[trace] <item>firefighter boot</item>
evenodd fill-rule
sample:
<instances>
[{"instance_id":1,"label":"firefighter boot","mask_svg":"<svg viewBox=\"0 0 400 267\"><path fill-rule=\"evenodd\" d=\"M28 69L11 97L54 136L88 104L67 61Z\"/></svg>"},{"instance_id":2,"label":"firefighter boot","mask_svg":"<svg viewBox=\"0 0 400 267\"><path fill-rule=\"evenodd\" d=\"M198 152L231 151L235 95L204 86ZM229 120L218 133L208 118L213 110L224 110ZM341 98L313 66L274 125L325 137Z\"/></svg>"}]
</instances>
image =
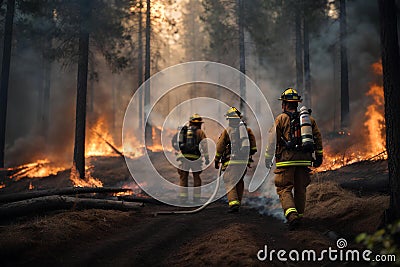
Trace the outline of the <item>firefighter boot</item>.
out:
<instances>
[{"instance_id":1,"label":"firefighter boot","mask_svg":"<svg viewBox=\"0 0 400 267\"><path fill-rule=\"evenodd\" d=\"M229 206L228 213L235 213L239 212L240 208L240 205L238 204L233 205Z\"/></svg>"},{"instance_id":2,"label":"firefighter boot","mask_svg":"<svg viewBox=\"0 0 400 267\"><path fill-rule=\"evenodd\" d=\"M296 212L290 212L287 217L288 227L290 231L294 230L298 228L300 223L300 217L298 213Z\"/></svg>"}]
</instances>

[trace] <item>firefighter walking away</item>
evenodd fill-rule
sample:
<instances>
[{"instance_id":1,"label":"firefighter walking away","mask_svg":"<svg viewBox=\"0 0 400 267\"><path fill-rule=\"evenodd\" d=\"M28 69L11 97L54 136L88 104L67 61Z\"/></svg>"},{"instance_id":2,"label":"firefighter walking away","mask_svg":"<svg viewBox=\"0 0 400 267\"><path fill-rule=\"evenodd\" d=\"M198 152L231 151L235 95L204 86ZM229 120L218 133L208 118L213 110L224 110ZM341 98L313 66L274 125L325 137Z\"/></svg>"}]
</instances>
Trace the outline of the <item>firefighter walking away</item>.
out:
<instances>
[{"instance_id":1,"label":"firefighter walking away","mask_svg":"<svg viewBox=\"0 0 400 267\"><path fill-rule=\"evenodd\" d=\"M276 165L274 181L287 222L290 230L297 228L304 213L306 200L306 188L310 182L310 166L318 167L322 164L323 158L323 151L321 134L313 117L310 116L311 111L304 106L298 111L298 103L303 101L295 89L291 88L287 88L278 100L282 100L282 113L278 115L275 121L276 135L276 144L275 153ZM273 154L271 156L271 149L267 148L265 158L266 165L269 169L272 165Z\"/></svg>"},{"instance_id":2,"label":"firefighter walking away","mask_svg":"<svg viewBox=\"0 0 400 267\"><path fill-rule=\"evenodd\" d=\"M209 165L209 160L207 143L204 139L208 138L201 128L203 121L202 117L196 113L189 118L189 124L179 128L179 132L173 136L172 143L173 147L178 151L177 156L177 161L179 161L178 174L179 174L181 190L180 189L179 199L182 204L189 201L188 186L189 171L191 170L193 175L193 184L194 188L193 199L195 203L200 201L201 193L201 180L200 176L202 168L202 157L204 157L205 165Z\"/></svg>"},{"instance_id":3,"label":"firefighter walking away","mask_svg":"<svg viewBox=\"0 0 400 267\"><path fill-rule=\"evenodd\" d=\"M229 208L228 213L238 212L241 204L244 190L244 183L243 179L246 173L247 167L250 164L251 158L257 151L255 138L251 129L246 126L241 117L241 113L234 107L231 107L227 112L225 116L228 121L229 125L220 136L216 147L215 168L218 169L220 164L222 164L221 169L223 172L223 178L227 192Z\"/></svg>"}]
</instances>

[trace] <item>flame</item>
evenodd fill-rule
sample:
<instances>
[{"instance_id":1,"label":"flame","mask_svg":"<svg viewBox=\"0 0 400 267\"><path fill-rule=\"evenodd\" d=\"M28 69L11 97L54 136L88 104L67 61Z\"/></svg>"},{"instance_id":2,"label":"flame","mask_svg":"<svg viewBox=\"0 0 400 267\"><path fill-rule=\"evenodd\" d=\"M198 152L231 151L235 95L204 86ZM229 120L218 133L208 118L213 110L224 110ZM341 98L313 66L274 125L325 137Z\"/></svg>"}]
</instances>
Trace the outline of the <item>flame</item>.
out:
<instances>
[{"instance_id":1,"label":"flame","mask_svg":"<svg viewBox=\"0 0 400 267\"><path fill-rule=\"evenodd\" d=\"M123 192L114 193L113 196L121 196L134 195L140 196L143 192L141 188L147 186L147 184L148 183L144 182L140 184L137 184L133 182L129 182L122 185L121 188L127 189L131 189L129 191Z\"/></svg>"},{"instance_id":2,"label":"flame","mask_svg":"<svg viewBox=\"0 0 400 267\"><path fill-rule=\"evenodd\" d=\"M86 166L85 169L85 180L81 179L79 173L76 168L75 163L71 169L70 178L70 179L73 184L74 187L102 187L103 185L101 181L97 179L92 177L91 172L93 166Z\"/></svg>"},{"instance_id":3,"label":"flame","mask_svg":"<svg viewBox=\"0 0 400 267\"><path fill-rule=\"evenodd\" d=\"M386 145L384 133L385 125L385 119L383 114L384 106L384 98L383 87L376 85L372 85L370 89L367 94L368 96L372 96L375 102L368 106L365 115L367 119L364 123L368 130L369 135L368 136L369 149L368 154L370 156L376 155L376 154L385 150Z\"/></svg>"},{"instance_id":4,"label":"flame","mask_svg":"<svg viewBox=\"0 0 400 267\"><path fill-rule=\"evenodd\" d=\"M108 126L105 118L101 117L96 122L94 126L88 134L86 140L85 157L96 156L108 156L115 155L116 153L107 142L112 142L113 138L112 134L108 130ZM119 151L123 151L121 148L117 147L113 144Z\"/></svg>"},{"instance_id":5,"label":"flame","mask_svg":"<svg viewBox=\"0 0 400 267\"><path fill-rule=\"evenodd\" d=\"M34 185L33 187L32 182L30 182L29 186L29 190L30 190L34 189Z\"/></svg>"},{"instance_id":6,"label":"flame","mask_svg":"<svg viewBox=\"0 0 400 267\"><path fill-rule=\"evenodd\" d=\"M175 131L157 126L153 126L155 127L152 127L152 146L146 146L147 149L153 152L173 152L174 150L172 147L171 142L165 143L167 144L162 144L161 137L162 133L168 136L167 139L172 140L172 136L176 133Z\"/></svg>"},{"instance_id":7,"label":"flame","mask_svg":"<svg viewBox=\"0 0 400 267\"><path fill-rule=\"evenodd\" d=\"M51 175L55 175L59 172L65 170L65 168L51 163L48 159L40 159L42 160L38 160L35 162L26 164L13 168L9 168L6 170L10 171L17 170L14 174L10 176L11 179L15 179L15 181L17 181L25 177L32 178L39 178L46 177Z\"/></svg>"},{"instance_id":8,"label":"flame","mask_svg":"<svg viewBox=\"0 0 400 267\"><path fill-rule=\"evenodd\" d=\"M382 62L380 59L379 61L372 64L372 66L371 66L374 73L381 76L383 75L383 69Z\"/></svg>"},{"instance_id":9,"label":"flame","mask_svg":"<svg viewBox=\"0 0 400 267\"><path fill-rule=\"evenodd\" d=\"M376 83L373 83L366 94L373 102L367 106L364 116L365 136L359 136L353 135L352 138L354 143L350 145L343 140L343 144L337 144L341 141L329 143L324 145L324 164L320 167L315 169L316 172L336 169L349 164L365 160L380 159L387 159L385 136L384 100L384 93L383 86ZM382 65L381 60L372 64L371 68L376 75L381 78L382 74ZM351 135L350 132L344 131L340 131L337 133L345 139L346 137ZM337 151L341 147L345 147L345 151Z\"/></svg>"},{"instance_id":10,"label":"flame","mask_svg":"<svg viewBox=\"0 0 400 267\"><path fill-rule=\"evenodd\" d=\"M125 184L121 187L124 189L130 189L129 191L121 192L114 193L113 196L126 196L133 195L133 190L131 186L129 185L131 184Z\"/></svg>"},{"instance_id":11,"label":"flame","mask_svg":"<svg viewBox=\"0 0 400 267\"><path fill-rule=\"evenodd\" d=\"M3 183L0 184L0 189L5 188L7 186Z\"/></svg>"}]
</instances>

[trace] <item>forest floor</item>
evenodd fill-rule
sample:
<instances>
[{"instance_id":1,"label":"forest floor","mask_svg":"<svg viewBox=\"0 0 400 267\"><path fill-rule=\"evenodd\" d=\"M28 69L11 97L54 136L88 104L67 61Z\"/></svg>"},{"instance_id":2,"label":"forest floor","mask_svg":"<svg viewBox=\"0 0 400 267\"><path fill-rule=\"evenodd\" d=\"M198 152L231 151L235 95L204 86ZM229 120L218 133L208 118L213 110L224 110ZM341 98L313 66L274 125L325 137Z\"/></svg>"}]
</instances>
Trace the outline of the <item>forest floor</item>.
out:
<instances>
[{"instance_id":1,"label":"forest floor","mask_svg":"<svg viewBox=\"0 0 400 267\"><path fill-rule=\"evenodd\" d=\"M155 211L176 210L176 207L146 203L137 211L125 212L121 211L92 209L88 210L66 210L50 212L0 221L0 266L206 266L321 266L322 262L279 261L275 253L273 260L259 261L256 254L267 246L268 251L284 249L288 252L293 249L301 250L313 249L319 252L330 247L337 249L336 240L340 237L348 241L347 248L362 249L353 239L361 232L373 233L379 227L383 212L388 206L389 198L387 194L387 161L374 161L353 164L337 170L314 174L307 192L307 209L301 226L296 231L289 231L283 220L267 215L262 215L254 206L244 205L239 213L227 214L227 204L222 200L215 202L199 213L184 215L154 215ZM124 161L117 157L98 157L90 159L94 167L93 176L101 180L104 186L120 186L131 180ZM17 182L8 182L4 188L0 189L0 194L26 191L30 184L36 189L43 189L72 186L68 179L69 173L65 172L39 179L22 178ZM344 262L335 262L325 261L323 266L342 266ZM177 178L176 170L171 166L164 171ZM208 169L202 173L205 182L214 170Z\"/></svg>"}]
</instances>

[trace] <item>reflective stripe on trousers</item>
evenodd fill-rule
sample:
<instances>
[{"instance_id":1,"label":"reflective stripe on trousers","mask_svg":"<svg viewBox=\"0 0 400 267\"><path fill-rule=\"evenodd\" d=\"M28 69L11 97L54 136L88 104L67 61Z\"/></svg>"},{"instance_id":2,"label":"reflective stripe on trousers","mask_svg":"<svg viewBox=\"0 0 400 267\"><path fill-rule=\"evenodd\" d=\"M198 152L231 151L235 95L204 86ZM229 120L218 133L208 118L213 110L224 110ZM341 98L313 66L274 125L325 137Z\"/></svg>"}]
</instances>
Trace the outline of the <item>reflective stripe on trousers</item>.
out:
<instances>
[{"instance_id":1,"label":"reflective stripe on trousers","mask_svg":"<svg viewBox=\"0 0 400 267\"><path fill-rule=\"evenodd\" d=\"M288 161L278 162L276 163L276 167L281 167L298 166L311 166L311 161L307 160L298 160L294 161Z\"/></svg>"}]
</instances>

